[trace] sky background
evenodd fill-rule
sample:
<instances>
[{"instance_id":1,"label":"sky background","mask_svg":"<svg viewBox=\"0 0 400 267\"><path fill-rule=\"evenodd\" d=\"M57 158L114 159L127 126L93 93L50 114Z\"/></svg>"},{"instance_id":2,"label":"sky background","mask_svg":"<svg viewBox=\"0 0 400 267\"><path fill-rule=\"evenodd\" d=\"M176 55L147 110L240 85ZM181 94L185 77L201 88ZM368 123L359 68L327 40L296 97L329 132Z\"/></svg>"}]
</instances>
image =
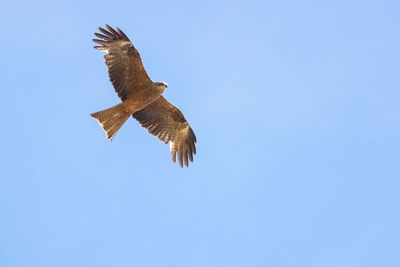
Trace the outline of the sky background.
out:
<instances>
[{"instance_id":1,"label":"sky background","mask_svg":"<svg viewBox=\"0 0 400 267\"><path fill-rule=\"evenodd\" d=\"M169 266L173 267L236 266L317 267L400 266L400 36L400 3L396 1L167 1L7 1L2 3L0 14L1 29L0 164L0 267ZM146 69L153 81L167 81L166 98L182 110L197 135L197 154L190 168L182 169L171 161L168 147L149 134L134 119L129 119L110 144L98 124L89 114L117 104L119 100L109 81L102 53L92 48L93 32L106 23L121 27L141 54Z\"/></svg>"}]
</instances>

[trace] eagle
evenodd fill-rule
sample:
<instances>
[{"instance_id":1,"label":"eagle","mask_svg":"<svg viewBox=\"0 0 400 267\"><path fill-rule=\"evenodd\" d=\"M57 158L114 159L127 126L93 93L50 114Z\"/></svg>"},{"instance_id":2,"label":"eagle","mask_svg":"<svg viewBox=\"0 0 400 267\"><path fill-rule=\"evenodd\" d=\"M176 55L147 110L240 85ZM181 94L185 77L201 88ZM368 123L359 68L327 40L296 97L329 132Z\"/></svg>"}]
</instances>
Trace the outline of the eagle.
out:
<instances>
[{"instance_id":1,"label":"eagle","mask_svg":"<svg viewBox=\"0 0 400 267\"><path fill-rule=\"evenodd\" d=\"M110 108L90 114L92 118L96 119L106 133L108 139L111 141L121 127L131 115L135 119L151 134L157 137L166 144L170 143L170 152L172 156L172 161L176 163L176 155L181 167L189 165L189 160L193 163L193 155L196 154L196 137L192 129L180 110L162 96L167 87L167 83L163 82L153 82L149 77L143 65L140 55L123 31L116 27L115 29L105 24L106 29L100 27L98 28L101 33L94 33L97 38L92 40L98 44L94 48L107 53L104 57L108 70L110 80L115 90L122 102Z\"/></svg>"}]
</instances>

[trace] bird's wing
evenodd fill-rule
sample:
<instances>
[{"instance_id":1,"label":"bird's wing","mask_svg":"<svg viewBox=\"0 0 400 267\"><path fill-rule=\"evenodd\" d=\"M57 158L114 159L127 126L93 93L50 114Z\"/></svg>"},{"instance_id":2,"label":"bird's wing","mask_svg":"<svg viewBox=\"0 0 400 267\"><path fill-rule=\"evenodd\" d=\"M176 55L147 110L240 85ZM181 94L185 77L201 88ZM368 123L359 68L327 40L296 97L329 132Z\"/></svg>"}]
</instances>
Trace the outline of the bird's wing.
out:
<instances>
[{"instance_id":1,"label":"bird's wing","mask_svg":"<svg viewBox=\"0 0 400 267\"><path fill-rule=\"evenodd\" d=\"M181 111L169 102L161 95L157 100L139 111L135 112L132 116L145 128L152 134L157 137L166 144L170 141L170 150L173 162L176 162L176 154L178 154L178 159L181 167L183 167L183 162L188 168L188 159L193 163L193 154L196 154L196 146L195 148L196 139L195 135L189 124L184 117Z\"/></svg>"},{"instance_id":2,"label":"bird's wing","mask_svg":"<svg viewBox=\"0 0 400 267\"><path fill-rule=\"evenodd\" d=\"M100 33L95 33L95 35L102 40L94 39L92 40L101 45L99 46L94 46L97 50L108 52L108 54L104 56L106 65L107 65L110 79L118 95L123 102L127 97L127 95L148 87L152 82L148 76L144 68L140 55L128 38L118 27L115 30L107 24L105 25L108 30L99 27Z\"/></svg>"}]
</instances>

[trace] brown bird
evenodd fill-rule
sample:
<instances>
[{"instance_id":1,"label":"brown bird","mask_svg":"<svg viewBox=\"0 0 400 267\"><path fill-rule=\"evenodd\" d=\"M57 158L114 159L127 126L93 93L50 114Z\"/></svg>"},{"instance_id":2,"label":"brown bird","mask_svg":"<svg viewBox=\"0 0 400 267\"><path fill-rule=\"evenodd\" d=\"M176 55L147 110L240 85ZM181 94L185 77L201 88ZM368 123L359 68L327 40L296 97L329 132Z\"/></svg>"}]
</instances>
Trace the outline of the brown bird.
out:
<instances>
[{"instance_id":1,"label":"brown bird","mask_svg":"<svg viewBox=\"0 0 400 267\"><path fill-rule=\"evenodd\" d=\"M183 162L188 168L188 159L193 163L193 154L196 154L196 136L180 110L164 98L161 94L167 89L167 84L163 82L154 82L150 79L145 70L140 56L138 52L124 33L116 26L116 30L106 24L107 31L99 26L100 33L94 33L99 39L92 40L101 46L93 46L99 50L109 53L104 56L111 82L122 102L110 108L91 114L91 116L97 120L107 135L107 138L111 141L117 132L131 115L150 133L157 137L166 144L170 142L170 150L173 162L176 162L176 153L181 167L183 167Z\"/></svg>"}]
</instances>

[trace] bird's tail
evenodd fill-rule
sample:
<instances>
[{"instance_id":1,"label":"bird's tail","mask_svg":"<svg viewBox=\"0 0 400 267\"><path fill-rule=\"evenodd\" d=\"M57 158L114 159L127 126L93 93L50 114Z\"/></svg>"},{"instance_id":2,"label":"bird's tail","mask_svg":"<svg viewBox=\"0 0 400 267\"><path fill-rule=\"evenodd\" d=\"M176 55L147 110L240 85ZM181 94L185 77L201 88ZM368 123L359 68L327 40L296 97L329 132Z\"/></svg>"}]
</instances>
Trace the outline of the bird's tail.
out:
<instances>
[{"instance_id":1,"label":"bird's tail","mask_svg":"<svg viewBox=\"0 0 400 267\"><path fill-rule=\"evenodd\" d=\"M124 102L109 108L95 113L89 114L98 121L103 129L106 133L107 134L107 138L111 141L117 132L126 121L129 117L131 114L124 106Z\"/></svg>"}]
</instances>

